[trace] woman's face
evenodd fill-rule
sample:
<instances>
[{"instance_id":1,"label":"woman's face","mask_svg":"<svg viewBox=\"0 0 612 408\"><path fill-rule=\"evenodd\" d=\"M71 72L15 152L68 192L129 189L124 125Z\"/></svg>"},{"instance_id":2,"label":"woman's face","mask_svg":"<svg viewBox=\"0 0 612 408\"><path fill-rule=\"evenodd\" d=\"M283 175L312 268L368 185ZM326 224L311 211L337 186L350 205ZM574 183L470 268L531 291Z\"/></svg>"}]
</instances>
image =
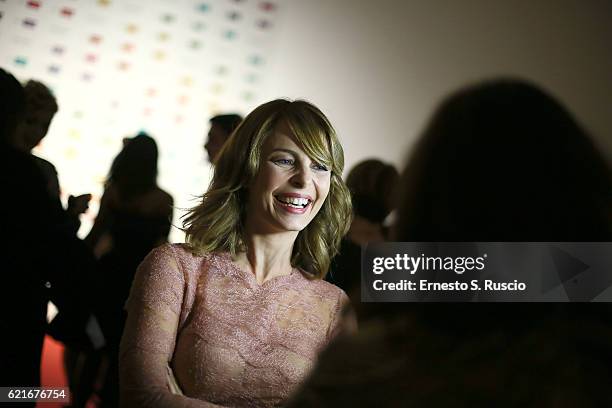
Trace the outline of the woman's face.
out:
<instances>
[{"instance_id":1,"label":"woman's face","mask_svg":"<svg viewBox=\"0 0 612 408\"><path fill-rule=\"evenodd\" d=\"M262 147L261 161L258 174L248 191L248 200L246 220L247 229L255 233L272 233L290 231L299 232L309 224L321 208L328 194L330 186L331 171L324 166L311 160L295 141L290 130L286 124L280 123L274 133L266 139Z\"/></svg>"}]
</instances>

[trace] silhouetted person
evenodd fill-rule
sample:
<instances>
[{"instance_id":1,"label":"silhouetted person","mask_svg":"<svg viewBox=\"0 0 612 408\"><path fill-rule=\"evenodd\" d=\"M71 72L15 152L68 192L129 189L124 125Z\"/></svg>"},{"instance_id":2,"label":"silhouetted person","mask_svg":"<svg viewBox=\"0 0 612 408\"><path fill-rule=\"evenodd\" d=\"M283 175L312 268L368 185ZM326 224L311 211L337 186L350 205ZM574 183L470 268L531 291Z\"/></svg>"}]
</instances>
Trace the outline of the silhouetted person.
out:
<instances>
[{"instance_id":1,"label":"silhouetted person","mask_svg":"<svg viewBox=\"0 0 612 408\"><path fill-rule=\"evenodd\" d=\"M112 164L98 214L91 231L86 240L99 257L99 296L97 300L97 313L107 344L105 351L109 363L101 394L102 405L112 407L118 406L118 377L117 370L118 348L125 320L124 306L138 265L153 248L167 241L170 230L174 199L157 185L157 166L158 152L156 142L149 136L142 133L135 137L124 140L124 147L114 160ZM87 396L79 395L79 400L86 401ZM95 360L97 356L88 356Z\"/></svg>"},{"instance_id":2,"label":"silhouetted person","mask_svg":"<svg viewBox=\"0 0 612 408\"><path fill-rule=\"evenodd\" d=\"M211 125L207 136L207 140L204 146L207 152L209 161L214 164L219 153L226 142L233 132L243 120L242 116L235 114L224 114L212 117L210 120Z\"/></svg>"},{"instance_id":3,"label":"silhouetted person","mask_svg":"<svg viewBox=\"0 0 612 408\"><path fill-rule=\"evenodd\" d=\"M85 194L75 197L71 195L68 199L68 205L65 211L62 205L60 195L60 187L56 168L52 163L33 154L32 150L46 137L51 123L58 110L57 100L48 87L39 81L30 80L23 86L25 97L25 113L23 119L19 123L12 139L12 146L25 153L30 153L41 171L46 183L48 193L51 197L58 221L57 230L62 230L67 234L75 235L80 227L80 221L79 216L87 210L91 194ZM56 318L49 330L50 334L58 340L68 343L73 343L80 336L83 343L84 327L78 328L79 323L72 321L73 316L63 310ZM65 354L69 354L70 345L66 344ZM81 276L78 280L87 279L87 276ZM75 286L74 291L83 289ZM80 272L85 275L85 271ZM76 333L81 330L81 334Z\"/></svg>"},{"instance_id":4,"label":"silhouetted person","mask_svg":"<svg viewBox=\"0 0 612 408\"><path fill-rule=\"evenodd\" d=\"M371 159L360 162L352 168L346 179L346 184L350 191L353 205L353 219L348 233L342 242L340 251L333 260L331 268L326 277L328 281L335 284L344 290L355 304L360 303L361 247L369 243L383 242L388 239L386 228L383 226L383 222L389 215L393 209L393 200L398 186L399 174L393 166L376 159Z\"/></svg>"},{"instance_id":5,"label":"silhouetted person","mask_svg":"<svg viewBox=\"0 0 612 408\"><path fill-rule=\"evenodd\" d=\"M3 336L0 352L0 386L38 386L40 382L40 359L45 327L48 292L45 287L46 279L45 270L41 267L44 262L44 255L37 251L43 250L49 236L52 208L41 172L31 157L13 148L10 143L18 123L24 117L25 99L22 87L12 75L0 69L0 138L0 183L3 194L0 204L0 223L4 241L0 249L3 261L0 302L2 313L0 323ZM15 215L24 214L24 218Z\"/></svg>"},{"instance_id":6,"label":"silhouetted person","mask_svg":"<svg viewBox=\"0 0 612 408\"><path fill-rule=\"evenodd\" d=\"M58 228L60 221L56 207L48 192L46 181L32 156L14 148L13 143L17 126L24 117L25 107L25 96L22 88L15 78L4 70L0 70L0 188L3 193L0 203L0 229L4 237L0 252L2 260L2 281L0 297L2 344L0 348L0 386L38 386L40 382L40 357L46 326L47 301L52 300L61 312L69 315L72 322L85 323L89 310L80 293L80 279L91 265L90 254L75 237Z\"/></svg>"},{"instance_id":7,"label":"silhouetted person","mask_svg":"<svg viewBox=\"0 0 612 408\"><path fill-rule=\"evenodd\" d=\"M609 306L598 304L480 304L388 303L368 304L369 322L361 326L357 337L338 342L323 354L313 375L291 406L373 406L498 407L612 407L609 385L612 381L612 323ZM402 179L403 190L395 241L612 241L608 212L612 201L612 183L609 166L570 114L555 100L535 86L516 80L499 80L470 87L453 94L437 110L413 152Z\"/></svg>"},{"instance_id":8,"label":"silhouetted person","mask_svg":"<svg viewBox=\"0 0 612 408\"><path fill-rule=\"evenodd\" d=\"M41 82L29 80L24 87L25 97L25 113L24 118L19 124L12 141L14 147L24 152L30 153L32 149L38 145L47 134L50 124L58 109L57 101L49 89ZM63 217L64 228L76 233L80 225L79 215L87 210L91 194L85 194L75 197L69 196L67 208ZM60 195L60 189L56 168L48 161L34 155L32 156L41 169L47 183L47 188L56 205L61 208Z\"/></svg>"}]
</instances>

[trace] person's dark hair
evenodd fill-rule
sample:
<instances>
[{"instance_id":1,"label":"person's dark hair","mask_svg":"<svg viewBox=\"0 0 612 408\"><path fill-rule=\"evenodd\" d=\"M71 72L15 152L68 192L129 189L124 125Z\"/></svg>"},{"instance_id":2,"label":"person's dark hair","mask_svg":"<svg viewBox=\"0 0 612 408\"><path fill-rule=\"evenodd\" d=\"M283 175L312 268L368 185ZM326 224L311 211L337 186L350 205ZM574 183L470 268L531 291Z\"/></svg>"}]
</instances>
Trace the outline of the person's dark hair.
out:
<instances>
[{"instance_id":1,"label":"person's dark hair","mask_svg":"<svg viewBox=\"0 0 612 408\"><path fill-rule=\"evenodd\" d=\"M124 198L130 198L142 194L151 190L156 187L158 151L157 146L153 138L142 132L132 138L124 140L124 147L114 160L107 181L108 185L112 184L117 188L120 195Z\"/></svg>"},{"instance_id":2,"label":"person's dark hair","mask_svg":"<svg viewBox=\"0 0 612 408\"><path fill-rule=\"evenodd\" d=\"M211 118L210 121L211 124L215 124L222 128L226 132L229 137L242 121L243 119L241 115L235 114L224 114L222 115L217 115Z\"/></svg>"},{"instance_id":3,"label":"person's dark hair","mask_svg":"<svg viewBox=\"0 0 612 408\"><path fill-rule=\"evenodd\" d=\"M23 118L25 110L25 94L22 86L13 75L1 68L0 69L0 96L1 100L0 107L0 143L11 143L11 140L18 124Z\"/></svg>"},{"instance_id":4,"label":"person's dark hair","mask_svg":"<svg viewBox=\"0 0 612 408\"><path fill-rule=\"evenodd\" d=\"M538 87L519 80L495 80L466 88L450 96L437 110L415 148L404 172L402 181L403 191L395 234L396 241L609 241L612 237L609 213L612 208L612 181L609 166L587 135L565 108Z\"/></svg>"},{"instance_id":5,"label":"person's dark hair","mask_svg":"<svg viewBox=\"0 0 612 408\"><path fill-rule=\"evenodd\" d=\"M30 80L23 86L26 99L26 107L28 111L51 110L49 111L57 112L58 108L57 100L49 88L44 83L34 80Z\"/></svg>"},{"instance_id":6,"label":"person's dark hair","mask_svg":"<svg viewBox=\"0 0 612 408\"><path fill-rule=\"evenodd\" d=\"M355 214L375 223L382 223L394 207L394 201L395 191L398 185L399 175L395 167L376 159L371 159L360 162L351 169L346 179L346 184L351 193L353 208Z\"/></svg>"}]
</instances>

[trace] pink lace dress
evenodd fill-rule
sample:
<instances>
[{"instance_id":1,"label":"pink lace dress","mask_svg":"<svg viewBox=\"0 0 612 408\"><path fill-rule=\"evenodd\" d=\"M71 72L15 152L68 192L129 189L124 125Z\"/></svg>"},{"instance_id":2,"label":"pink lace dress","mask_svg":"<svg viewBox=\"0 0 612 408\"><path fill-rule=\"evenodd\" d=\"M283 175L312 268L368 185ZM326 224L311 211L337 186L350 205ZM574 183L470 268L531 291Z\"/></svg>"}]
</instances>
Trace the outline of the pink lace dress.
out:
<instances>
[{"instance_id":1,"label":"pink lace dress","mask_svg":"<svg viewBox=\"0 0 612 408\"><path fill-rule=\"evenodd\" d=\"M342 290L322 280L308 280L297 268L289 275L274 278L260 285L252 274L237 267L228 254L210 254L203 257L195 256L181 245L165 245L152 251L138 269L127 304L128 315L120 352L121 406L130 407L278 406L297 388L312 368L318 353L343 326L341 317L342 309L349 301ZM173 373L183 395L172 392L168 372Z\"/></svg>"}]
</instances>

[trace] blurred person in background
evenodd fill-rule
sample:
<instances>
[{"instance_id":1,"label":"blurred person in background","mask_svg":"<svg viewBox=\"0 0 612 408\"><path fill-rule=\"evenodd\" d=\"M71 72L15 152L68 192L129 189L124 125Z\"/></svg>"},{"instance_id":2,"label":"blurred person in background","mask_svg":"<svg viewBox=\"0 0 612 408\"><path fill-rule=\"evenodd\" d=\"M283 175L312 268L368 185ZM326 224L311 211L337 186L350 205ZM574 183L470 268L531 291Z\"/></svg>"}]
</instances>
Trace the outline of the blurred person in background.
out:
<instances>
[{"instance_id":1,"label":"blurred person in background","mask_svg":"<svg viewBox=\"0 0 612 408\"><path fill-rule=\"evenodd\" d=\"M358 304L360 300L361 254L361 247L369 243L382 242L388 240L388 231L383 224L393 209L399 177L398 171L391 165L376 159L369 159L358 163L351 170L345 180L351 194L353 209L353 218L348 232L342 241L339 253L334 259L327 275L326 280L342 288L349 296L353 304Z\"/></svg>"},{"instance_id":2,"label":"blurred person in background","mask_svg":"<svg viewBox=\"0 0 612 408\"><path fill-rule=\"evenodd\" d=\"M456 303L370 303L361 308L367 319L356 336L339 340L323 353L313 374L288 406L297 407L349 405L353 406L532 407L612 407L609 385L612 381L612 312L607 304L496 303L478 304ZM609 166L588 136L564 107L538 87L520 80L502 79L482 83L462 89L448 97L436 111L411 155L401 180L402 191L394 240L410 242L564 241L575 242L612 242L612 226L607 215L612 201L612 180Z\"/></svg>"},{"instance_id":3,"label":"blurred person in background","mask_svg":"<svg viewBox=\"0 0 612 408\"><path fill-rule=\"evenodd\" d=\"M0 386L40 386L40 360L46 324L46 311L49 292L45 286L48 270L41 268L45 261L45 248L51 235L52 203L47 193L45 181L39 168L30 156L14 148L13 140L17 126L25 115L25 95L19 82L9 73L0 68L0 181L3 193L0 203L0 224L4 242L0 248L3 260L0 304L3 308L0 323L3 338L0 350ZM17 217L17 213L23 213L26 217Z\"/></svg>"},{"instance_id":4,"label":"blurred person in background","mask_svg":"<svg viewBox=\"0 0 612 408\"><path fill-rule=\"evenodd\" d=\"M225 114L213 116L210 120L210 127L204 147L208 155L208 159L210 163L214 164L219 153L233 132L243 120L242 116L234 113L229 114Z\"/></svg>"},{"instance_id":5,"label":"blurred person in background","mask_svg":"<svg viewBox=\"0 0 612 408\"><path fill-rule=\"evenodd\" d=\"M19 124L13 139L13 145L18 149L29 154L38 145L47 134L52 120L58 110L58 105L56 99L47 86L37 81L29 80L24 87L26 106L24 118ZM91 194L83 194L78 196L69 196L64 216L64 227L76 234L80 226L79 216L87 210ZM32 154L32 156L39 166L46 180L48 192L58 207L62 207L60 199L60 187L55 166L50 162Z\"/></svg>"},{"instance_id":6,"label":"blurred person in background","mask_svg":"<svg viewBox=\"0 0 612 408\"><path fill-rule=\"evenodd\" d=\"M138 265L153 248L167 241L171 226L173 207L173 197L157 185L158 165L158 150L155 140L143 132L134 137L125 139L123 148L113 161L102 198L99 211L91 230L85 240L99 257L96 292L96 314L106 341L106 345L103 353L91 353L81 375L80 384L75 398L81 403L85 403L93 391L92 387L99 367L106 367L103 377L102 388L99 392L101 406L116 407L118 403L118 370L117 365L119 344L126 318L124 306ZM99 366L102 357L107 364Z\"/></svg>"},{"instance_id":7,"label":"blurred person in background","mask_svg":"<svg viewBox=\"0 0 612 408\"><path fill-rule=\"evenodd\" d=\"M84 290L87 286L86 281L93 264L91 253L74 234L61 227L62 219L48 190L48 182L35 159L26 151L15 147L16 132L26 114L26 96L22 87L12 75L0 69L0 181L3 194L0 204L0 229L3 235L3 244L0 248L3 263L0 299L2 343L0 350L0 386L38 386L40 382L40 361L43 341L47 325L47 304L51 299L60 312L52 322L56 329L55 333L64 341L82 345L89 342L80 330L91 315L91 308ZM68 327L55 323L61 314L63 323L69 322ZM36 404L23 403L24 407Z\"/></svg>"}]
</instances>

